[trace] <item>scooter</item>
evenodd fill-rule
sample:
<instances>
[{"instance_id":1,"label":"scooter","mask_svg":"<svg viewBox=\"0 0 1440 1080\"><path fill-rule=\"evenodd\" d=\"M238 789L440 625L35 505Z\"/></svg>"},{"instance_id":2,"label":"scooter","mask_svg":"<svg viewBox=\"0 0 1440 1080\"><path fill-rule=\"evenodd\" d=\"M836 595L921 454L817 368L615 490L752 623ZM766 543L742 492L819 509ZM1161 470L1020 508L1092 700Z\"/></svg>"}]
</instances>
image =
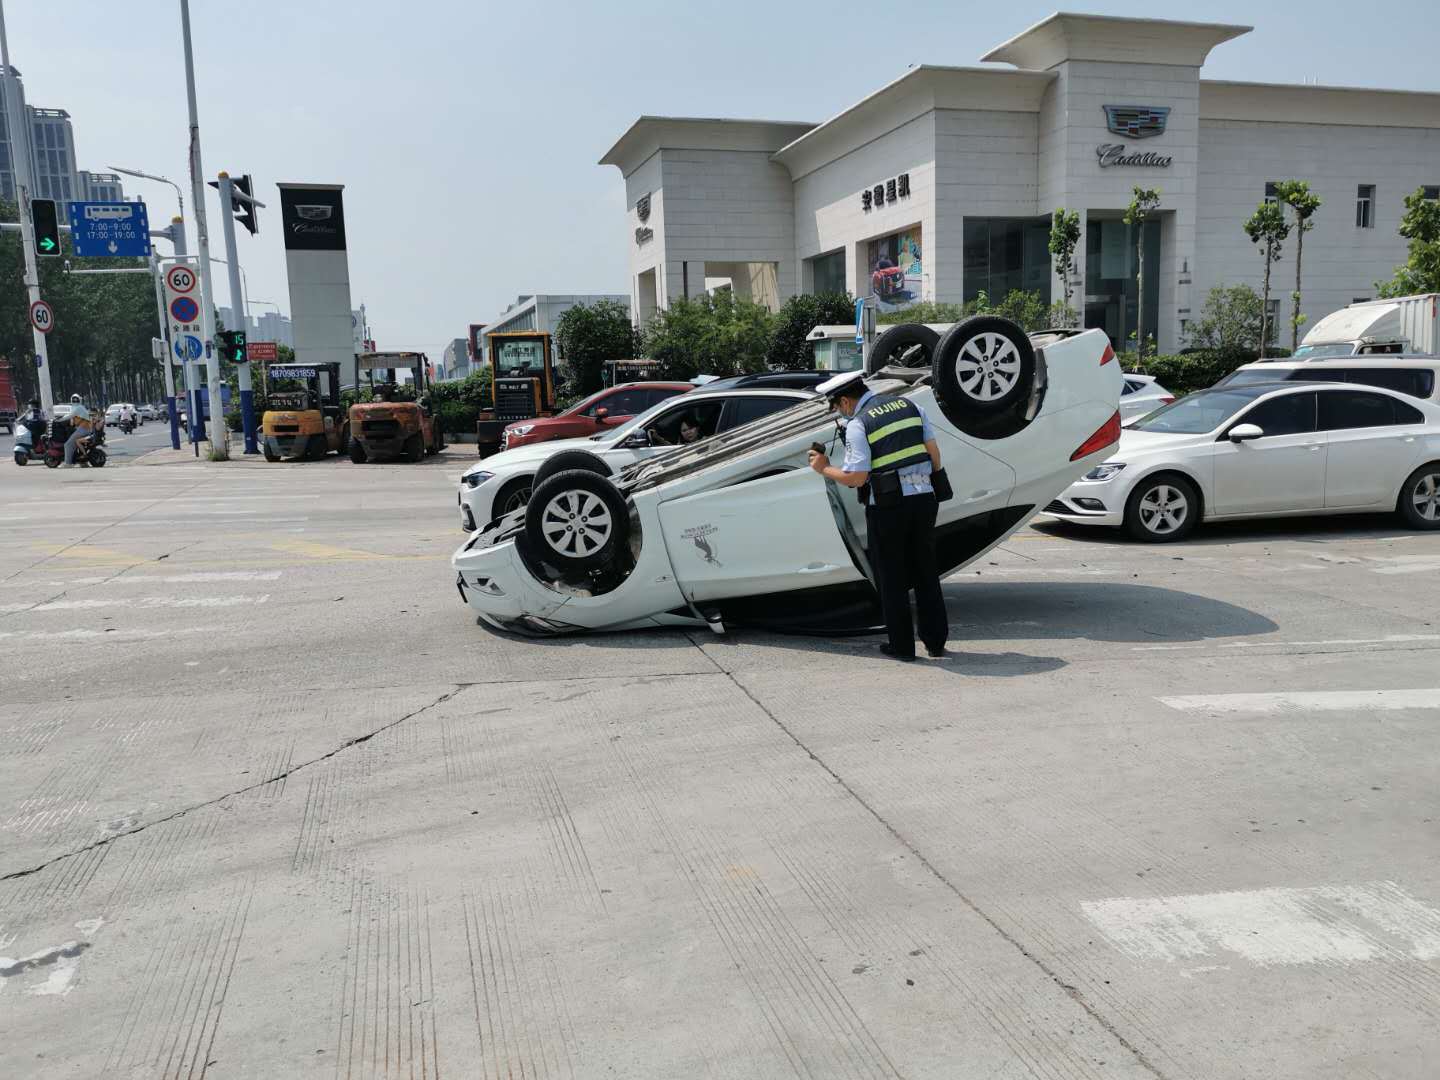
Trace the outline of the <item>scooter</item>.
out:
<instances>
[{"instance_id":1,"label":"scooter","mask_svg":"<svg viewBox=\"0 0 1440 1080\"><path fill-rule=\"evenodd\" d=\"M41 461L44 456L43 448L45 428L43 424L31 425L21 421L16 427L13 454L16 466L23 466L32 461Z\"/></svg>"},{"instance_id":2,"label":"scooter","mask_svg":"<svg viewBox=\"0 0 1440 1080\"><path fill-rule=\"evenodd\" d=\"M98 431L84 437L77 443L75 455L76 464L97 468L103 467L107 460L106 452L99 444L103 439L103 432ZM64 448L66 439L57 437L48 432L41 442L41 451L45 465L49 468L57 468L64 462Z\"/></svg>"},{"instance_id":3,"label":"scooter","mask_svg":"<svg viewBox=\"0 0 1440 1080\"><path fill-rule=\"evenodd\" d=\"M123 433L128 435L134 431L137 425L135 420L130 418L125 418L120 420L120 428Z\"/></svg>"}]
</instances>

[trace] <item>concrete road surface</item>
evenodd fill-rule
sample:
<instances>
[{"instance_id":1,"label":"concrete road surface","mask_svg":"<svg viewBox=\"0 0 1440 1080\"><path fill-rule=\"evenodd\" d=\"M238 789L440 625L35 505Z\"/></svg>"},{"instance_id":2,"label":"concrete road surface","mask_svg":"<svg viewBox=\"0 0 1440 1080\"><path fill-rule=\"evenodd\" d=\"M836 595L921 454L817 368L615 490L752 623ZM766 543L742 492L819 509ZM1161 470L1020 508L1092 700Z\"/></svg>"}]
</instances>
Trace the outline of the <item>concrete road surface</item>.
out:
<instances>
[{"instance_id":1,"label":"concrete road surface","mask_svg":"<svg viewBox=\"0 0 1440 1080\"><path fill-rule=\"evenodd\" d=\"M948 586L952 657L904 666L878 656L874 641L663 633L532 641L499 637L475 625L452 585L459 451L418 465L206 463L165 451L102 470L0 470L0 1077L833 1077L1433 1079L1440 1059L1440 541L1374 518L1205 530L1184 545L1145 547L1058 527L1031 528Z\"/></svg>"}]
</instances>

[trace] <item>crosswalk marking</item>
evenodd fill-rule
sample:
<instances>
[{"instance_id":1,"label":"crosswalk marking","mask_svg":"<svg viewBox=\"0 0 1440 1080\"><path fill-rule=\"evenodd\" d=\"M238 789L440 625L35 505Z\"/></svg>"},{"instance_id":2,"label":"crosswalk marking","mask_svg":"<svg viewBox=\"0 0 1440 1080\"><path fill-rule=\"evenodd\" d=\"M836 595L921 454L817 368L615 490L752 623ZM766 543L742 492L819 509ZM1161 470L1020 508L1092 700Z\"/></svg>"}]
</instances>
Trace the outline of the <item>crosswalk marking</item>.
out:
<instances>
[{"instance_id":1,"label":"crosswalk marking","mask_svg":"<svg viewBox=\"0 0 1440 1080\"><path fill-rule=\"evenodd\" d=\"M1440 689L1254 693L1168 696L1157 699L1171 709L1226 714L1270 714L1305 711L1378 711L1440 708Z\"/></svg>"}]
</instances>

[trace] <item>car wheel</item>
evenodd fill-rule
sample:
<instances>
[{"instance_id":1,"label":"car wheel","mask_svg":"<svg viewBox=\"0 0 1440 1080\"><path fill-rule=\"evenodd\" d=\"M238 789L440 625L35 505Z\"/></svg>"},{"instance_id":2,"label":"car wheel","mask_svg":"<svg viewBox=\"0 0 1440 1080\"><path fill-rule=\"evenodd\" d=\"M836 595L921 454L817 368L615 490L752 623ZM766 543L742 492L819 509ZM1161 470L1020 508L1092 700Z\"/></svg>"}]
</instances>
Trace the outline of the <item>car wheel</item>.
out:
<instances>
[{"instance_id":1,"label":"car wheel","mask_svg":"<svg viewBox=\"0 0 1440 1080\"><path fill-rule=\"evenodd\" d=\"M1412 528L1430 530L1440 528L1440 462L1432 462L1414 471L1406 481L1399 499L1399 509L1406 523Z\"/></svg>"},{"instance_id":2,"label":"car wheel","mask_svg":"<svg viewBox=\"0 0 1440 1080\"><path fill-rule=\"evenodd\" d=\"M527 541L540 558L562 571L589 571L608 565L628 541L630 526L629 511L623 498L609 479L586 469L573 469L558 473L535 485L526 508L525 533Z\"/></svg>"},{"instance_id":3,"label":"car wheel","mask_svg":"<svg viewBox=\"0 0 1440 1080\"><path fill-rule=\"evenodd\" d=\"M996 316L977 316L961 321L944 334L936 347L932 370L933 382L947 416L959 425L952 412L969 419L997 414L1028 398L1034 381L1035 365L1034 349L1022 328L1010 320Z\"/></svg>"},{"instance_id":4,"label":"car wheel","mask_svg":"<svg viewBox=\"0 0 1440 1080\"><path fill-rule=\"evenodd\" d=\"M889 327L878 337L867 358L866 367L867 374L874 374L884 367L890 365L909 368L931 368L939 336L935 331L921 324L906 323Z\"/></svg>"},{"instance_id":5,"label":"car wheel","mask_svg":"<svg viewBox=\"0 0 1440 1080\"><path fill-rule=\"evenodd\" d=\"M348 452L351 462L358 464L366 463L368 455L363 443L357 439L351 439L349 443Z\"/></svg>"},{"instance_id":6,"label":"car wheel","mask_svg":"<svg viewBox=\"0 0 1440 1080\"><path fill-rule=\"evenodd\" d=\"M1192 531L1199 517L1200 507L1198 492L1190 481L1175 474L1161 474L1143 480L1132 493L1127 503L1124 520L1125 529L1135 539L1148 542L1173 542L1182 539Z\"/></svg>"},{"instance_id":7,"label":"car wheel","mask_svg":"<svg viewBox=\"0 0 1440 1080\"><path fill-rule=\"evenodd\" d=\"M607 478L612 474L609 465L598 455L582 450L563 450L551 456L541 463L531 482L532 488L537 488L547 479L561 472L575 470L586 470Z\"/></svg>"},{"instance_id":8,"label":"car wheel","mask_svg":"<svg viewBox=\"0 0 1440 1080\"><path fill-rule=\"evenodd\" d=\"M514 512L527 504L533 489L533 477L518 477L506 483L497 494L492 507L492 516L498 518Z\"/></svg>"}]
</instances>

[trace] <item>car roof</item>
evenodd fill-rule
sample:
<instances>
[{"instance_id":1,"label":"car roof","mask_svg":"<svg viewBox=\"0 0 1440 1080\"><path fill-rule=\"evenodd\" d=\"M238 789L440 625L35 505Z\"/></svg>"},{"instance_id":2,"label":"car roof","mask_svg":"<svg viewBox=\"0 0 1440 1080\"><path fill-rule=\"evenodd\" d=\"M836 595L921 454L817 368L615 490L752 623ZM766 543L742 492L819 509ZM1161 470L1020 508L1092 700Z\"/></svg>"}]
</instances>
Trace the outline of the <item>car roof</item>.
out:
<instances>
[{"instance_id":1,"label":"car roof","mask_svg":"<svg viewBox=\"0 0 1440 1080\"><path fill-rule=\"evenodd\" d=\"M600 393L607 390L613 392L628 389L691 389L693 384L679 380L669 381L661 380L653 381L635 381L620 383L596 392Z\"/></svg>"},{"instance_id":2,"label":"car roof","mask_svg":"<svg viewBox=\"0 0 1440 1080\"><path fill-rule=\"evenodd\" d=\"M710 397L722 396L747 398L774 397L778 396L804 398L815 396L813 391L801 388L776 388L714 387L708 385L691 391L682 396L688 401Z\"/></svg>"},{"instance_id":3,"label":"car roof","mask_svg":"<svg viewBox=\"0 0 1440 1080\"><path fill-rule=\"evenodd\" d=\"M1357 354L1348 356L1313 358L1279 358L1263 361L1255 361L1242 365L1238 370L1258 370L1282 368L1287 369L1301 367L1311 368L1340 367L1344 368L1378 366L1393 364L1404 367L1423 368L1440 368L1440 356L1393 354Z\"/></svg>"}]
</instances>

